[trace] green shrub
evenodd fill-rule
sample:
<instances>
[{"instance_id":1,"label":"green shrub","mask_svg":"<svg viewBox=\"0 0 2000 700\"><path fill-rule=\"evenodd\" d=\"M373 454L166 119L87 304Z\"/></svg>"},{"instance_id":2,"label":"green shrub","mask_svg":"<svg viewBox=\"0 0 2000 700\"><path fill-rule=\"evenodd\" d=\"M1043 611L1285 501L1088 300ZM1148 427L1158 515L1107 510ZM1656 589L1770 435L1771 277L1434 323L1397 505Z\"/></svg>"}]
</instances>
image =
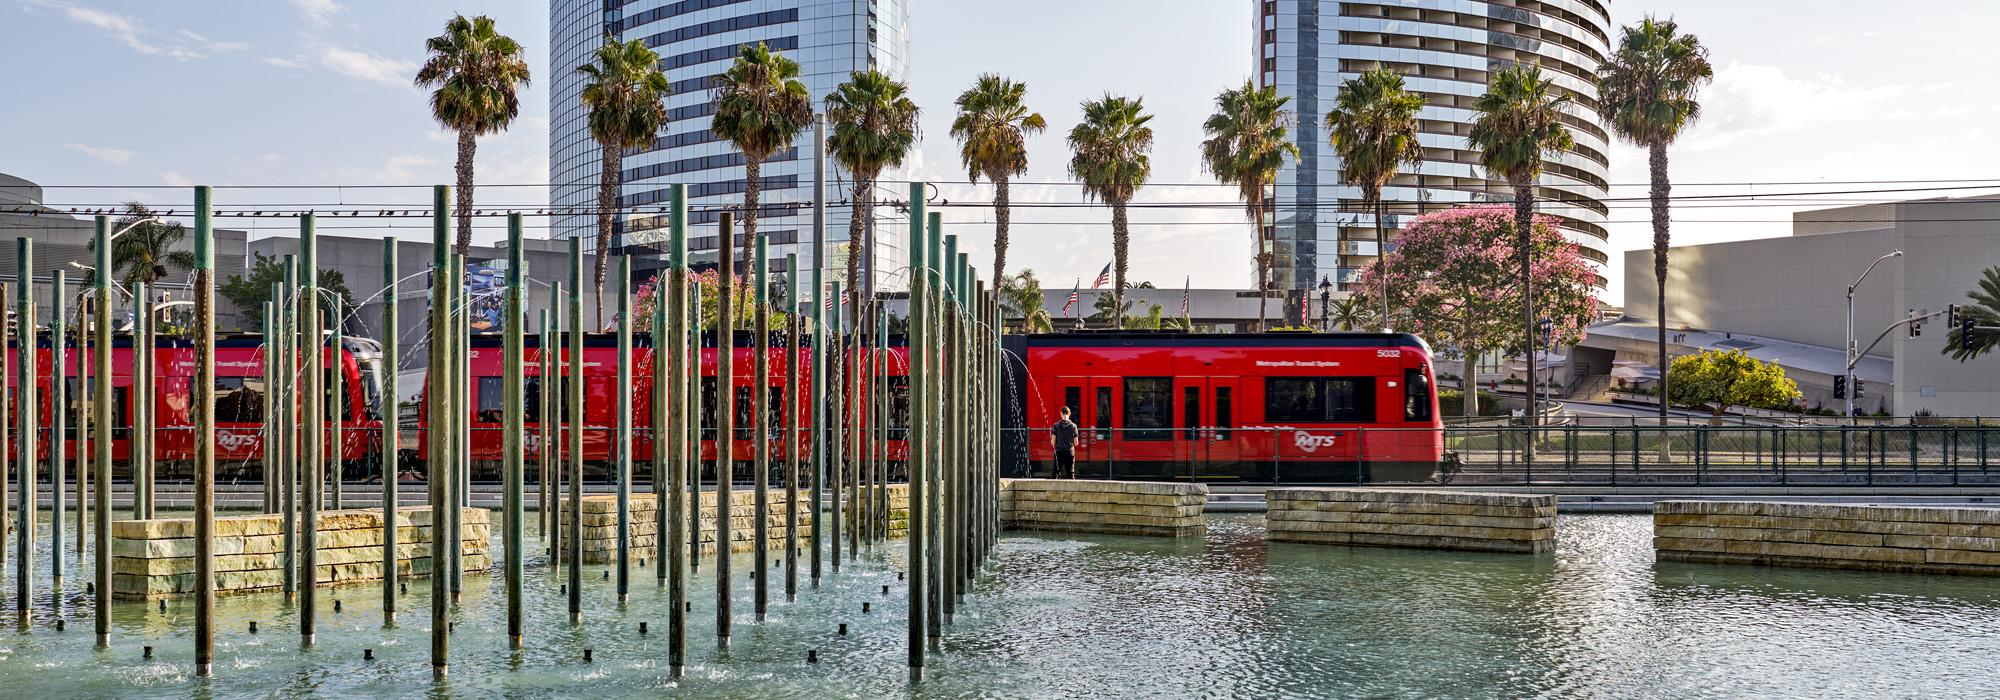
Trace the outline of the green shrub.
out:
<instances>
[{"instance_id":1,"label":"green shrub","mask_svg":"<svg viewBox=\"0 0 2000 700\"><path fill-rule=\"evenodd\" d=\"M1438 393L1440 415L1447 417L1464 416L1463 396L1462 391L1446 389ZM1478 392L1479 404L1479 415L1483 416L1498 417L1510 415L1509 411L1501 407L1499 395L1482 390Z\"/></svg>"}]
</instances>

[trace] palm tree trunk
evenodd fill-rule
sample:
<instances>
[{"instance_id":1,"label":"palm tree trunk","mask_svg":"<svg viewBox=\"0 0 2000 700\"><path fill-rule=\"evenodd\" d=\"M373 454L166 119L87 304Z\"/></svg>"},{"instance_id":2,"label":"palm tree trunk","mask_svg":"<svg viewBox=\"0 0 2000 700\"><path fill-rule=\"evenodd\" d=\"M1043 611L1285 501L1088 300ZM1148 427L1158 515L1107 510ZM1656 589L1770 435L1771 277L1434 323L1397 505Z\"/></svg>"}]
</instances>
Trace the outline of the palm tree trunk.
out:
<instances>
[{"instance_id":1,"label":"palm tree trunk","mask_svg":"<svg viewBox=\"0 0 2000 700\"><path fill-rule=\"evenodd\" d=\"M456 200L457 216L457 234L456 247L459 254L464 255L468 249L471 237L471 222L474 199L474 166L476 146L476 138L473 130L459 130L455 171L458 192Z\"/></svg>"},{"instance_id":2,"label":"palm tree trunk","mask_svg":"<svg viewBox=\"0 0 2000 700\"><path fill-rule=\"evenodd\" d=\"M1011 219L1009 183L1008 176L1004 173L992 178L996 187L995 194L995 241L994 245L995 255L993 278L996 285L1006 281L1005 268L1006 256L1009 243L1009 230Z\"/></svg>"},{"instance_id":3,"label":"palm tree trunk","mask_svg":"<svg viewBox=\"0 0 2000 700\"><path fill-rule=\"evenodd\" d=\"M1539 407L1538 378L1536 355L1536 316L1531 284L1531 248L1534 201L1532 182L1523 177L1515 181L1515 213L1518 243L1520 251L1520 280L1523 300L1526 337L1526 385L1528 410L1524 412L1525 422L1531 428L1536 425Z\"/></svg>"},{"instance_id":4,"label":"palm tree trunk","mask_svg":"<svg viewBox=\"0 0 2000 700\"><path fill-rule=\"evenodd\" d=\"M1669 206L1670 187L1666 146L1663 141L1649 144L1650 198L1653 233L1653 246L1656 287L1657 345L1659 369L1658 391L1659 403L1658 410L1662 426L1666 425L1669 415L1666 293L1670 239L1669 232L1670 221Z\"/></svg>"},{"instance_id":5,"label":"palm tree trunk","mask_svg":"<svg viewBox=\"0 0 2000 700\"><path fill-rule=\"evenodd\" d=\"M1126 202L1121 200L1113 203L1114 283L1113 303L1113 328L1122 330L1124 321L1124 299L1127 271L1127 262L1129 235Z\"/></svg>"},{"instance_id":6,"label":"palm tree trunk","mask_svg":"<svg viewBox=\"0 0 2000 700\"><path fill-rule=\"evenodd\" d=\"M863 256L867 241L866 212L871 208L872 184L867 177L856 175L850 221L846 282L850 314L859 313L863 290L860 283ZM861 327L860 316L854 316L856 329Z\"/></svg>"},{"instance_id":7,"label":"palm tree trunk","mask_svg":"<svg viewBox=\"0 0 2000 700\"><path fill-rule=\"evenodd\" d=\"M1380 287L1379 292L1381 298L1379 324L1385 330L1390 328L1389 286L1386 263L1386 243L1384 214L1385 208L1381 198L1380 189L1371 187L1368 195L1375 217L1375 235L1377 246L1376 270Z\"/></svg>"},{"instance_id":8,"label":"palm tree trunk","mask_svg":"<svg viewBox=\"0 0 2000 700\"><path fill-rule=\"evenodd\" d=\"M745 153L746 188L744 193L745 209L742 219L743 240L741 262L747 264L753 259L757 230L757 216L760 205L761 185L761 162L767 154L753 154ZM752 294L740 294L737 306L748 305ZM724 241L721 245L733 245L732 241ZM734 271L730 271L733 280ZM740 307L736 312L740 314Z\"/></svg>"},{"instance_id":9,"label":"palm tree trunk","mask_svg":"<svg viewBox=\"0 0 2000 700\"><path fill-rule=\"evenodd\" d=\"M1253 190L1250 206L1254 233L1253 237L1255 248L1254 255L1257 271L1257 287L1259 294L1259 321L1258 332L1268 329L1268 297L1271 260L1264 222L1263 191L1260 185Z\"/></svg>"},{"instance_id":10,"label":"palm tree trunk","mask_svg":"<svg viewBox=\"0 0 2000 700\"><path fill-rule=\"evenodd\" d=\"M601 160L603 165L598 196L598 231L596 247L594 295L596 328L602 329L603 325L603 288L606 280L607 254L613 239L613 228L617 206L617 195L620 185L622 149L614 145L604 145Z\"/></svg>"}]
</instances>

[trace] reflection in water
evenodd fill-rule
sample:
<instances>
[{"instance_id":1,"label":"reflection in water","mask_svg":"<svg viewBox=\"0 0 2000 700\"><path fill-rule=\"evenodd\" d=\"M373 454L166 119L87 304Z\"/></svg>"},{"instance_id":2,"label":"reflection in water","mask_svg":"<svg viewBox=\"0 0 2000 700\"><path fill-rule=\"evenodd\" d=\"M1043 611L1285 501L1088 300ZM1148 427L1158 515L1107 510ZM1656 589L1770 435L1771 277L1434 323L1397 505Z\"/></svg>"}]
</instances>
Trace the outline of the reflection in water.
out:
<instances>
[{"instance_id":1,"label":"reflection in water","mask_svg":"<svg viewBox=\"0 0 2000 700\"><path fill-rule=\"evenodd\" d=\"M1261 516L1213 516L1205 539L1010 534L996 551L988 576L974 586L917 696L922 697L1497 697L1552 696L1665 697L1955 695L2000 695L1990 663L2000 652L2000 580L1653 562L1647 516L1561 516L1557 551L1533 556L1264 543ZM428 666L427 582L412 580L399 626L383 627L374 586L339 588L325 598L318 645L302 650L296 635L296 609L277 595L225 596L218 601L218 675L205 681L191 675L192 603L117 605L111 652L92 650L90 597L42 588L32 631L0 630L0 697L126 696L131 697L592 695L617 698L681 690L700 696L880 697L905 695L903 604L896 574L905 548L893 545L788 604L774 602L767 624L742 616L730 656L718 657L712 642L713 577L692 577L688 677L666 680L664 590L641 585L621 608L610 585L589 585L583 626L570 627L558 577L539 559L528 562L528 649L512 654L505 643L505 601L496 576L471 576L458 611L450 677L435 679ZM60 599L69 628L55 633L51 610ZM65 579L82 581L88 564L71 561ZM746 556L741 567L739 601L750 596ZM140 646L155 645L155 659L140 660ZM334 597L350 601L341 614L331 612ZM818 650L822 663L805 664L806 650Z\"/></svg>"}]
</instances>

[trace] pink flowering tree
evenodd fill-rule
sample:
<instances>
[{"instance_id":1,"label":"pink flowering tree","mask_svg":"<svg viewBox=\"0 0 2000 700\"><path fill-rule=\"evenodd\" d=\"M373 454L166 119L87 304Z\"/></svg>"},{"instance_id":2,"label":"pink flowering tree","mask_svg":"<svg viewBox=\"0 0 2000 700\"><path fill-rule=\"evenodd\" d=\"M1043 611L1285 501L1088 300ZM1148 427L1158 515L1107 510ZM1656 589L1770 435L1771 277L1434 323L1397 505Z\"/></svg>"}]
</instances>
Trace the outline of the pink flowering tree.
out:
<instances>
[{"instance_id":1,"label":"pink flowering tree","mask_svg":"<svg viewBox=\"0 0 2000 700\"><path fill-rule=\"evenodd\" d=\"M1466 416L1478 416L1475 376L1476 357L1485 352L1521 353L1526 347L1514 212L1509 206L1469 206L1423 215L1413 220L1396 238L1396 248L1381 267L1366 269L1358 293L1372 307L1380 300L1369 296L1383 288L1381 276L1386 275L1393 325L1421 335L1445 356L1461 358ZM1537 216L1530 241L1531 275L1538 317L1552 320L1551 346L1568 346L1581 341L1596 312L1593 270L1574 244L1563 237L1551 218Z\"/></svg>"},{"instance_id":2,"label":"pink flowering tree","mask_svg":"<svg viewBox=\"0 0 2000 700\"><path fill-rule=\"evenodd\" d=\"M666 281L664 271L660 276L638 287L635 293L633 308L634 331L651 331L655 305L659 300L660 285ZM715 323L717 307L719 303L719 274L714 269L691 274L701 290L701 317L704 328L710 328ZM754 284L750 277L738 276L734 280L736 286L732 292L734 300L736 327L740 329L751 328L754 321ZM782 308L782 278L774 277L772 295L771 327L775 329L783 328L789 312ZM607 332L615 330L618 319L614 319L602 329Z\"/></svg>"}]
</instances>

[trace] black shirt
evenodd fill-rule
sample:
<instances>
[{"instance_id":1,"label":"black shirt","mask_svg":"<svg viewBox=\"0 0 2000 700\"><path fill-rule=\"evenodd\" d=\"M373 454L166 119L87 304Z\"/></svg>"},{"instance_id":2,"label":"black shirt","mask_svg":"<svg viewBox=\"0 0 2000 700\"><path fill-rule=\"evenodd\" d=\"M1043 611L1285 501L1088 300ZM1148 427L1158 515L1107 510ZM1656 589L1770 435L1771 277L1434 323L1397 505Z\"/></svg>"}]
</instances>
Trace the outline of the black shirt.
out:
<instances>
[{"instance_id":1,"label":"black shirt","mask_svg":"<svg viewBox=\"0 0 2000 700\"><path fill-rule=\"evenodd\" d=\"M1055 451L1061 453L1073 452L1078 436L1078 427L1072 422L1066 419L1061 419L1050 428L1054 437Z\"/></svg>"}]
</instances>

